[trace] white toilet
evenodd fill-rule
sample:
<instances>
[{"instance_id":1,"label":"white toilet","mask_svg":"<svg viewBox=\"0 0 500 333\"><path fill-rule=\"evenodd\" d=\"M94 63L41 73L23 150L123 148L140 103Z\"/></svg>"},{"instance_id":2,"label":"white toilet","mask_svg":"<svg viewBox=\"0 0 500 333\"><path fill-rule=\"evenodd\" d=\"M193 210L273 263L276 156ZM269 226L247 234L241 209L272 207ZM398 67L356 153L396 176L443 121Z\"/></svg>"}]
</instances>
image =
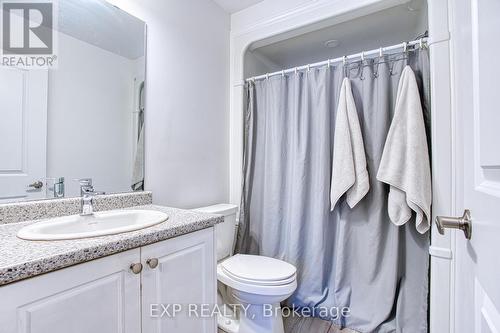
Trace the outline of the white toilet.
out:
<instances>
[{"instance_id":1,"label":"white toilet","mask_svg":"<svg viewBox=\"0 0 500 333\"><path fill-rule=\"evenodd\" d=\"M233 251L237 228L236 219L237 205L221 204L196 209L196 211L207 213L224 215L224 222L216 226L217 259L218 295L219 306L222 310L218 317L218 327L228 333L284 333L283 322L281 315L280 303L291 295L297 287L296 278L296 269L293 265L277 259L261 256L237 254L233 256ZM227 306L237 304L235 312L231 311L235 306Z\"/></svg>"}]
</instances>

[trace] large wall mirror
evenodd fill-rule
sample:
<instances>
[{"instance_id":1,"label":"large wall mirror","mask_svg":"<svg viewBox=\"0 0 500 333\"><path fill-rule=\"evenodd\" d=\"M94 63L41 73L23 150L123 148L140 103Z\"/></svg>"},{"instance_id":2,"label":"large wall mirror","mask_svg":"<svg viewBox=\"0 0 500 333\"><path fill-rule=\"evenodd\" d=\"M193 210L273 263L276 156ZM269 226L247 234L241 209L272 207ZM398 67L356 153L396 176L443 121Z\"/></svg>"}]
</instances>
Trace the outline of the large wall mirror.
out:
<instances>
[{"instance_id":1,"label":"large wall mirror","mask_svg":"<svg viewBox=\"0 0 500 333\"><path fill-rule=\"evenodd\" d=\"M75 179L92 178L95 190L109 193L139 191L144 187L144 120L145 42L146 27L144 22L102 0L66 0L57 2L57 24L53 32L57 43L57 67L45 69L25 69L0 66L0 203L27 200L80 196L79 184Z\"/></svg>"}]
</instances>

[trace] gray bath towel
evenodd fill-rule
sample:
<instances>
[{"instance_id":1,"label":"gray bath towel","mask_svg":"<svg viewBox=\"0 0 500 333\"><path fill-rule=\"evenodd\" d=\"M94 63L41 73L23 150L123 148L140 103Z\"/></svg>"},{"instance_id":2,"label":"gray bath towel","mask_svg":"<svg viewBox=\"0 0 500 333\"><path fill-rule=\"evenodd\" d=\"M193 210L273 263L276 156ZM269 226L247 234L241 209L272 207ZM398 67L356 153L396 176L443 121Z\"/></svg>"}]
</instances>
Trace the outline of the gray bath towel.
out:
<instances>
[{"instance_id":1,"label":"gray bath towel","mask_svg":"<svg viewBox=\"0 0 500 333\"><path fill-rule=\"evenodd\" d=\"M424 233L430 228L430 211L432 198L430 165L423 113L417 84L414 73L410 67L405 66L399 82L394 115L385 144L377 176L378 180L391 186L388 196L388 211L391 221L398 226L405 224L412 217L412 211L416 212L416 228L419 233Z\"/></svg>"},{"instance_id":2,"label":"gray bath towel","mask_svg":"<svg viewBox=\"0 0 500 333\"><path fill-rule=\"evenodd\" d=\"M364 144L361 129L349 79L344 77L341 89L337 111L335 127L331 183L330 192L331 211L333 211L336 204L342 195L347 192L346 200L351 209L366 195L369 190L369 174L368 176Z\"/></svg>"}]
</instances>

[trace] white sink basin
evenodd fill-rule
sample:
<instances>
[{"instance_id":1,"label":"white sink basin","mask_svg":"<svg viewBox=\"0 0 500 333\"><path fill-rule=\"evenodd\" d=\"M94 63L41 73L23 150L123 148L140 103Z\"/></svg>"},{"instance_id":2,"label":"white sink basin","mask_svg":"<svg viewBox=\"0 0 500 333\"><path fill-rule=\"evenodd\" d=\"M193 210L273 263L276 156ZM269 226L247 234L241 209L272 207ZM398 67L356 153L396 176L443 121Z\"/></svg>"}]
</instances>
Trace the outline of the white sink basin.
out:
<instances>
[{"instance_id":1,"label":"white sink basin","mask_svg":"<svg viewBox=\"0 0 500 333\"><path fill-rule=\"evenodd\" d=\"M56 240L75 239L108 235L138 230L158 224L167 220L169 216L162 212L147 210L116 210L118 211L97 212L92 215L88 216L73 215L50 219L27 226L18 231L17 237L28 240Z\"/></svg>"}]
</instances>

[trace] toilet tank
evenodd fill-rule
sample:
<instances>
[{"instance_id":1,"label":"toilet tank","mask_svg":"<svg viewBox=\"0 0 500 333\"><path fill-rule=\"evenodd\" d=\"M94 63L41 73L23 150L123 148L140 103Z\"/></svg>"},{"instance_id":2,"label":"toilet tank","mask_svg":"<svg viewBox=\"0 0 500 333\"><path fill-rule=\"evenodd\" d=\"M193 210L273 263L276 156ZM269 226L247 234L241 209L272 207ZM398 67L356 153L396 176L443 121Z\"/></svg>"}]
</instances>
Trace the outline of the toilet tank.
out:
<instances>
[{"instance_id":1,"label":"toilet tank","mask_svg":"<svg viewBox=\"0 0 500 333\"><path fill-rule=\"evenodd\" d=\"M215 225L217 258L218 261L232 255L236 237L236 215L238 208L238 206L230 204L219 204L195 209L193 210L195 211L204 213L224 215L224 222Z\"/></svg>"}]
</instances>

